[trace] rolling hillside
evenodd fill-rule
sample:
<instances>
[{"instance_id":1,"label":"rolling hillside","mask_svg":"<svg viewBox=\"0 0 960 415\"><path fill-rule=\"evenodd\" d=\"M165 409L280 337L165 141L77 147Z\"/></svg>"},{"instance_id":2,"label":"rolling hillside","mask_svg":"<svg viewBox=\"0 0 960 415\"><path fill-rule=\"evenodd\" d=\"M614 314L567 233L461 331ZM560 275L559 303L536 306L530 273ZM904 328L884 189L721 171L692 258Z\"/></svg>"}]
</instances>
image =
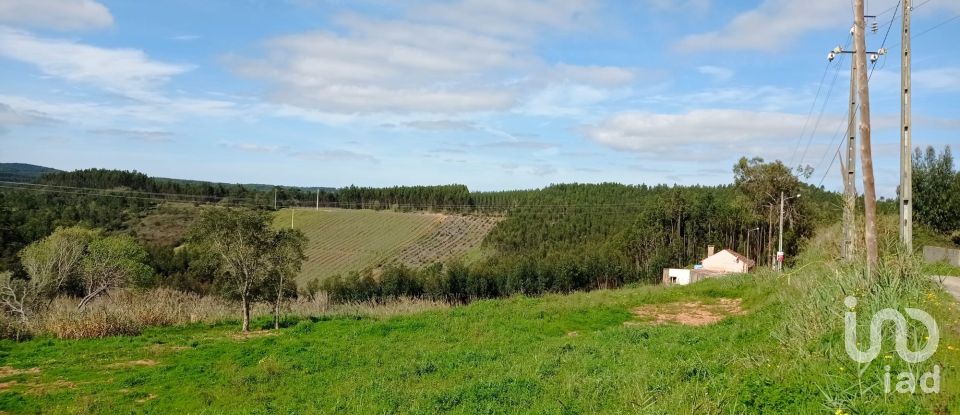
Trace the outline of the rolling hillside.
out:
<instances>
[{"instance_id":1,"label":"rolling hillside","mask_svg":"<svg viewBox=\"0 0 960 415\"><path fill-rule=\"evenodd\" d=\"M35 180L45 173L60 171L59 170L47 167L22 163L0 163L0 181L31 182Z\"/></svg>"},{"instance_id":2,"label":"rolling hillside","mask_svg":"<svg viewBox=\"0 0 960 415\"><path fill-rule=\"evenodd\" d=\"M308 258L299 277L301 283L316 278L323 279L331 276L396 262L412 266L418 266L463 255L478 248L487 232L496 224L497 219L489 217L449 215L433 213L403 213L387 211L332 209L313 210L309 209L284 209L277 213L274 224L279 227L289 227L293 216L293 226L303 231L309 238L306 254Z\"/></svg>"}]
</instances>

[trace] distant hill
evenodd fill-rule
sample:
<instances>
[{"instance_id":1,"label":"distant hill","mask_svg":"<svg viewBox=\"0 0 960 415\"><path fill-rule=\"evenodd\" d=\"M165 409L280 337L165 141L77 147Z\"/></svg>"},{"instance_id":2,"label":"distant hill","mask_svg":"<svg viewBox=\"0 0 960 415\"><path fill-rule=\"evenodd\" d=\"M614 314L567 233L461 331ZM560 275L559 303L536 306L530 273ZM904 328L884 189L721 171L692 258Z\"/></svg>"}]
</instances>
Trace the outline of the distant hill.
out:
<instances>
[{"instance_id":1,"label":"distant hill","mask_svg":"<svg viewBox=\"0 0 960 415\"><path fill-rule=\"evenodd\" d=\"M0 181L33 182L42 175L51 172L60 172L57 169L36 165L21 163L0 163Z\"/></svg>"}]
</instances>

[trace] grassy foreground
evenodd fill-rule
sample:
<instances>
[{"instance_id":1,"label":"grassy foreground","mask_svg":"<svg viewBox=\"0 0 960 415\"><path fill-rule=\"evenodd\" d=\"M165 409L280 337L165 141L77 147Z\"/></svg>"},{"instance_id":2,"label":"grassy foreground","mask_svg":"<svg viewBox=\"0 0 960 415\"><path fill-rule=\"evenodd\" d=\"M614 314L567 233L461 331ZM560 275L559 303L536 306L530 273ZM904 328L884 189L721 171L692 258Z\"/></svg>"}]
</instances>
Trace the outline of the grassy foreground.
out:
<instances>
[{"instance_id":1,"label":"grassy foreground","mask_svg":"<svg viewBox=\"0 0 960 415\"><path fill-rule=\"evenodd\" d=\"M845 294L815 280L824 269L814 264L787 277L764 274L710 280L683 288L643 287L527 298L481 301L462 307L387 318L333 318L291 322L289 328L240 336L235 325L203 325L150 329L139 336L70 341L43 338L21 343L0 341L0 411L14 413L656 413L960 413L960 341L955 304L941 292L926 291L923 307L940 321L941 345L932 360L942 365L942 392L932 395L885 395L877 387L880 362L860 367L843 352L841 302ZM742 298L743 312L708 326L655 325L630 313L639 305L681 302L717 303L724 298ZM812 309L819 301L837 308ZM884 356L892 349L892 342L886 342ZM842 276L824 275L831 281ZM811 289L811 283L827 289Z\"/></svg>"}]
</instances>

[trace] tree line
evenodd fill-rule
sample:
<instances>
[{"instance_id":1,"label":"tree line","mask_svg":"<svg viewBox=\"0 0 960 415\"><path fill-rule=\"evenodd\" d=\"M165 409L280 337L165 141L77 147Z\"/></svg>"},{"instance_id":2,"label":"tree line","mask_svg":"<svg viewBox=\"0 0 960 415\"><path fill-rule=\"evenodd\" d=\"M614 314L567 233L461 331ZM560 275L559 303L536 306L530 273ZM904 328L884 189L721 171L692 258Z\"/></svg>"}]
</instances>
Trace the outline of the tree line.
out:
<instances>
[{"instance_id":1,"label":"tree line","mask_svg":"<svg viewBox=\"0 0 960 415\"><path fill-rule=\"evenodd\" d=\"M927 225L938 232L944 234L951 235L955 243L960 244L960 173L954 163L951 148L947 145L939 154L932 146L924 149L916 148L913 155L913 208L914 218L916 222Z\"/></svg>"}]
</instances>

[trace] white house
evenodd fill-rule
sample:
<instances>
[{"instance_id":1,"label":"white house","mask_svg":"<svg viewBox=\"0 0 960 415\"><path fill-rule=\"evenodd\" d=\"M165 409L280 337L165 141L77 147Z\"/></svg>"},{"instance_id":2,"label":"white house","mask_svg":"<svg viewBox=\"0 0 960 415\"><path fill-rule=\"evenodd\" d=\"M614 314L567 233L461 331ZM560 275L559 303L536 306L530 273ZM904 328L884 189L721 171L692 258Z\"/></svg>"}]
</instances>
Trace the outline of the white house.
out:
<instances>
[{"instance_id":1,"label":"white house","mask_svg":"<svg viewBox=\"0 0 960 415\"><path fill-rule=\"evenodd\" d=\"M734 251L729 249L725 249L715 253L712 245L708 247L708 256L701 261L701 266L695 269L677 269L671 268L663 270L662 281L663 285L687 285L705 279L731 273L745 273L755 265L753 261Z\"/></svg>"},{"instance_id":2,"label":"white house","mask_svg":"<svg viewBox=\"0 0 960 415\"><path fill-rule=\"evenodd\" d=\"M711 245L708 250L708 257L701 261L702 267L706 270L724 273L744 273L748 272L750 268L754 266L754 262L742 255L730 249L725 249L716 253L712 253L713 248Z\"/></svg>"}]
</instances>

